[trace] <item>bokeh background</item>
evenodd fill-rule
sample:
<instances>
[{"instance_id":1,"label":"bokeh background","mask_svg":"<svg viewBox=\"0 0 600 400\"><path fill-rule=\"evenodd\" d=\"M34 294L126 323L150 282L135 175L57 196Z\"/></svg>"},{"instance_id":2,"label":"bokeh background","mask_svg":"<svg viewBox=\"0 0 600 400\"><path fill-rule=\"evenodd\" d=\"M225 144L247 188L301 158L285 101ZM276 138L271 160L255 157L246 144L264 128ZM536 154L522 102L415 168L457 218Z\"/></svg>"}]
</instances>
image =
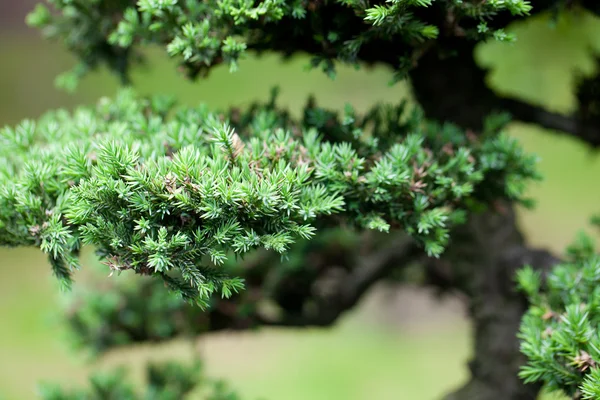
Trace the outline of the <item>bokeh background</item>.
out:
<instances>
[{"instance_id":1,"label":"bokeh background","mask_svg":"<svg viewBox=\"0 0 600 400\"><path fill-rule=\"evenodd\" d=\"M436 399L468 378L466 362L470 354L470 328L460 299L448 297L439 299L429 291L408 286L375 288L361 306L344 317L336 327L326 330L264 330L259 333L221 334L201 339L196 350L202 352L210 375L227 379L246 399L297 400L371 400ZM0 400L35 399L38 381L55 381L73 385L84 383L90 370L124 364L132 366L134 375L145 358L189 357L191 348L180 342L151 348L139 347L110 354L90 365L83 355L70 349L57 318L61 296L42 253L34 249L0 249ZM179 76L166 56L158 49L148 50L150 64L133 75L134 86L141 92L175 94L183 104L206 103L215 108L243 104L268 97L270 87L281 86L280 103L298 111L310 93L324 106L340 108L347 102L362 110L376 101L394 101L411 95L408 85L387 86L392 73L384 67L357 71L343 67L333 82L319 71L307 71L308 58L302 55L284 63L274 55L246 59L235 74L218 67L207 80L191 83ZM562 113L574 110L573 84L575 75L594 71L593 53L600 51L600 20L584 13L571 13L556 21L544 15L510 28L519 36L515 45L487 43L478 50L479 63L491 69L490 82L498 92L515 95ZM118 82L104 70L87 77L74 95L55 90L52 80L75 63L73 59L59 44L45 42L36 31L27 28L23 21L36 0L0 0L0 127L27 118L35 118L48 109L94 103L99 96L114 95ZM510 133L521 140L527 150L539 154L544 182L531 187L530 194L539 201L534 211L520 211L519 220L531 243L560 253L580 229L589 229L588 216L600 210L600 185L595 184L600 172L600 158L583 145L567 137L524 124L512 124Z\"/></svg>"}]
</instances>

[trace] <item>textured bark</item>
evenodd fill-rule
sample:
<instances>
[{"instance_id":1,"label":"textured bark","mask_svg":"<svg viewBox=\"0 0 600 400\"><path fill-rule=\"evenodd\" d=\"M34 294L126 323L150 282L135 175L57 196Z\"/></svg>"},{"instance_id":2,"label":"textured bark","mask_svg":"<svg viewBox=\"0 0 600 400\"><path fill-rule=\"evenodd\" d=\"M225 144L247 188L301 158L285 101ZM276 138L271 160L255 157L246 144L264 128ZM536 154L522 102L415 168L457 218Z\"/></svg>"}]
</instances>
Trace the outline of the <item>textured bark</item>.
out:
<instances>
[{"instance_id":1,"label":"textured bark","mask_svg":"<svg viewBox=\"0 0 600 400\"><path fill-rule=\"evenodd\" d=\"M475 354L469 365L472 377L466 385L446 397L446 400L532 400L536 398L540 388L535 385L525 385L518 377L519 368L525 361L519 350L517 335L521 318L527 308L526 299L515 290L515 271L528 263L539 269L547 269L557 261L549 252L528 248L517 226L514 211L510 204L502 204L494 211L472 215L468 223L451 234L452 242L442 260L428 263L428 274L431 283L445 290L459 290L467 296L474 330ZM473 58L473 45L464 42L448 46L457 50L457 57L444 57L438 53L431 52L421 59L418 66L410 73L415 96L429 118L456 123L464 128L478 130L482 128L484 118L492 111L501 110L505 104L519 111L520 102L500 99L485 83L486 71L477 66ZM518 117L527 120L527 113L521 113Z\"/></svg>"},{"instance_id":2,"label":"textured bark","mask_svg":"<svg viewBox=\"0 0 600 400\"><path fill-rule=\"evenodd\" d=\"M526 264L542 269L547 269L557 261L549 252L529 249L525 246L524 239L517 227L513 210L509 208L503 212L489 212L473 216L467 225L454 232L452 244L443 260L429 264L429 273L437 278L436 282L446 287L456 288L468 296L475 338L475 355L469 365L473 377L464 387L446 397L446 400L528 400L536 398L540 388L535 385L524 385L517 375L524 358L519 351L519 342L516 336L521 318L527 307L526 299L516 291L514 278L516 270Z\"/></svg>"}]
</instances>

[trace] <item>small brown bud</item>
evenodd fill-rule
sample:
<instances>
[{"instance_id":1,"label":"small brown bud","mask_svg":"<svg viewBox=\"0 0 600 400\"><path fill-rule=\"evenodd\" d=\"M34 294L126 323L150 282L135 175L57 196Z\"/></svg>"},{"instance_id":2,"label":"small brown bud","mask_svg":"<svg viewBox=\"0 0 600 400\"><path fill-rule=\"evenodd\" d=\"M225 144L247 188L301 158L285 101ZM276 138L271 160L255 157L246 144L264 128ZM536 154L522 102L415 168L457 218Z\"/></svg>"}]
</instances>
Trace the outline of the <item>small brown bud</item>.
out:
<instances>
[{"instance_id":1,"label":"small brown bud","mask_svg":"<svg viewBox=\"0 0 600 400\"><path fill-rule=\"evenodd\" d=\"M555 315L555 314L552 310L548 310L542 317L543 320L548 320L554 317Z\"/></svg>"}]
</instances>

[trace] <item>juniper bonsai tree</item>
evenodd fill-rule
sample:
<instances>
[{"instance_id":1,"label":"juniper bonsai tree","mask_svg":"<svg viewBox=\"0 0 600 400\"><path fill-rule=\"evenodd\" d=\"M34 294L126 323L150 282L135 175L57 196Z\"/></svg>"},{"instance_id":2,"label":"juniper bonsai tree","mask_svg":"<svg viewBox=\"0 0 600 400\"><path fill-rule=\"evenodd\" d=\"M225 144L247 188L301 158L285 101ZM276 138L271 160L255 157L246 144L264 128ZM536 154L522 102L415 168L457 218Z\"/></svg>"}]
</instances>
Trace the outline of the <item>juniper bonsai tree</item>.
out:
<instances>
[{"instance_id":1,"label":"juniper bonsai tree","mask_svg":"<svg viewBox=\"0 0 600 400\"><path fill-rule=\"evenodd\" d=\"M600 146L598 76L582 78L577 87L578 110L572 115L560 115L524 101L496 94L486 83L486 72L474 61L474 47L485 40L515 41L504 29L511 23L540 13L579 8L600 14L597 1L534 0L390 0L383 2L356 0L51 0L28 15L28 22L49 37L64 43L80 62L57 81L71 91L88 71L107 65L127 86L130 70L142 60L145 46L158 45L179 62L182 74L191 80L204 78L212 68L226 63L234 74L241 58L250 53L275 52L287 57L300 52L311 54L313 66L334 77L338 64L386 65L394 69L394 81L409 80L418 105L399 99L395 105L374 105L366 114L354 111L351 98L337 110L323 109L310 99L301 114L279 107L276 96L243 109L211 110L204 106L179 108L171 97L143 97L126 87L114 99L101 98L96 106L54 111L0 131L0 245L38 247L47 254L53 273L69 289L82 246L92 246L113 277L101 289L91 290L75 285L65 318L76 344L99 354L115 347L144 342L159 342L182 336L194 337L212 331L254 329L264 326L329 327L378 281L402 279L402 270L410 264L422 269L423 284L464 293L469 299L475 342L470 381L446 399L534 400L543 385L576 398L600 399L599 290L600 264L589 238L580 239L563 261L544 250L530 248L515 223L514 205L532 205L524 192L529 181L538 179L535 155L524 153L517 141L502 133L510 117L576 137L593 147ZM135 387L119 373L92 377L90 387L78 393L47 385L41 396L47 399L178 399L183 398L238 399L222 385L204 377L199 366L174 363L149 366L147 388Z\"/></svg>"}]
</instances>

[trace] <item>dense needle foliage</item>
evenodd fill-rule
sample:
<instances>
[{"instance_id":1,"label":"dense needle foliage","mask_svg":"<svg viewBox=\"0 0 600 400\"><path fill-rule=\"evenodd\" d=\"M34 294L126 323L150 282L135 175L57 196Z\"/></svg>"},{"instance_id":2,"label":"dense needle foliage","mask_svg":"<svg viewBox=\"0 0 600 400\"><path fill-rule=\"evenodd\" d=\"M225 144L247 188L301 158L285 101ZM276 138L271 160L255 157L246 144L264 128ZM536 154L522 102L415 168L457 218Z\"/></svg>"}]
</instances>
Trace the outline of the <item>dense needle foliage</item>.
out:
<instances>
[{"instance_id":1,"label":"dense needle foliage","mask_svg":"<svg viewBox=\"0 0 600 400\"><path fill-rule=\"evenodd\" d=\"M322 137L309 119L303 123L282 120L276 109L264 109L249 116L237 116L243 124L238 134L229 121L203 107L178 110L171 119L165 101L139 99L126 90L113 102L103 99L95 109L80 108L72 115L62 111L48 114L37 123L27 121L2 131L2 175L0 205L0 237L6 245L36 245L49 255L55 275L68 285L71 271L79 267L77 253L83 244L92 244L112 271L132 270L145 275L155 275L190 301L205 304L214 291L227 298L242 288L242 280L222 273L220 267L229 254L240 255L259 247L284 253L295 239L314 236L314 220L334 215L331 224L339 224L342 217L367 229L389 230L391 225L401 227L422 242L427 253L437 257L447 244L449 227L462 220L469 204L506 198L519 201L524 188L523 180L535 177L535 158L524 154L513 139L490 132L489 137L470 140L458 128L422 125L416 116L408 120L410 127L404 127L398 111L388 107L374 111L363 120L347 108L339 135L348 141L331 142ZM363 129L382 113L387 129L381 137ZM318 109L307 113L318 123Z\"/></svg>"},{"instance_id":2,"label":"dense needle foliage","mask_svg":"<svg viewBox=\"0 0 600 400\"><path fill-rule=\"evenodd\" d=\"M540 274L529 267L521 270L518 276L519 287L527 294L532 305L523 319L520 334L522 341L522 350L527 356L530 362L521 370L521 376L527 381L544 381L550 390L557 390L575 398L592 399L600 399L600 372L596 361L600 359L600 333L598 329L600 322L600 257L597 253L592 238L585 234L581 234L577 241L568 249L566 262L555 267L543 282Z\"/></svg>"}]
</instances>

